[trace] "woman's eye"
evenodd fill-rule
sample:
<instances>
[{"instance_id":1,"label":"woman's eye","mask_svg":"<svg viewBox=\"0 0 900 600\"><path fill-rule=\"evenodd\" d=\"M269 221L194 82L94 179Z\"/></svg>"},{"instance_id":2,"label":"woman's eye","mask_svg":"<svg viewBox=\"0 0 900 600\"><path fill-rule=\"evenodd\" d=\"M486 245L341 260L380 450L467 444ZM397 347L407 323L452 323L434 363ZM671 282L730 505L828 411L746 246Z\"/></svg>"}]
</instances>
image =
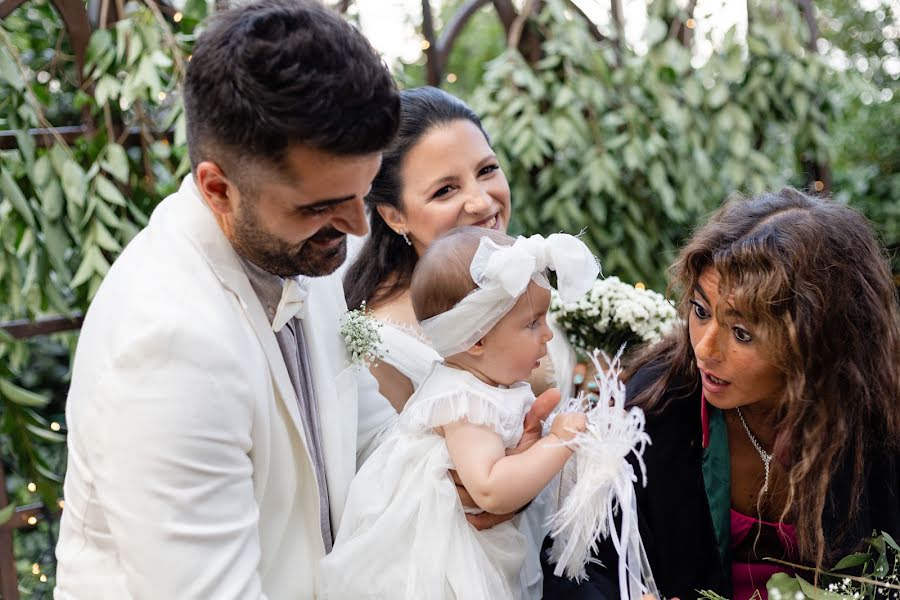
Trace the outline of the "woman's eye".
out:
<instances>
[{"instance_id":1,"label":"woman's eye","mask_svg":"<svg viewBox=\"0 0 900 600\"><path fill-rule=\"evenodd\" d=\"M479 177L496 171L500 168L498 164L492 164L484 167L479 171Z\"/></svg>"},{"instance_id":2,"label":"woman's eye","mask_svg":"<svg viewBox=\"0 0 900 600\"><path fill-rule=\"evenodd\" d=\"M689 301L693 306L693 311L697 318L703 320L708 319L710 315L706 308L698 302L694 300Z\"/></svg>"},{"instance_id":3,"label":"woman's eye","mask_svg":"<svg viewBox=\"0 0 900 600\"><path fill-rule=\"evenodd\" d=\"M446 195L452 191L452 187L448 185L444 186L436 191L433 195L434 198L437 198L442 197Z\"/></svg>"},{"instance_id":4,"label":"woman's eye","mask_svg":"<svg viewBox=\"0 0 900 600\"><path fill-rule=\"evenodd\" d=\"M739 342L746 343L750 342L753 338L749 332L741 327L735 326L733 328L734 336Z\"/></svg>"}]
</instances>

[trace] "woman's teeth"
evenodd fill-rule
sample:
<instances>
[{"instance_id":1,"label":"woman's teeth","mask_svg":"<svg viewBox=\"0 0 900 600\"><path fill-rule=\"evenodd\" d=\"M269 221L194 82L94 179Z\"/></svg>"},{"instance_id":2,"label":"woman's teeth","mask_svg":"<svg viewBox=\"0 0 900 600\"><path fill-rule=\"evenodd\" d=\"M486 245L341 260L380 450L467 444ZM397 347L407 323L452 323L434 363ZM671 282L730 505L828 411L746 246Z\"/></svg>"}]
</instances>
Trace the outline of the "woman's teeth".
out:
<instances>
[{"instance_id":1,"label":"woman's teeth","mask_svg":"<svg viewBox=\"0 0 900 600\"><path fill-rule=\"evenodd\" d=\"M727 384L728 382L726 381L713 376L712 375L707 373L707 376L711 382L718 384Z\"/></svg>"},{"instance_id":2,"label":"woman's teeth","mask_svg":"<svg viewBox=\"0 0 900 600\"><path fill-rule=\"evenodd\" d=\"M484 227L492 229L495 228L496 224L497 224L497 220L496 216L485 222Z\"/></svg>"}]
</instances>

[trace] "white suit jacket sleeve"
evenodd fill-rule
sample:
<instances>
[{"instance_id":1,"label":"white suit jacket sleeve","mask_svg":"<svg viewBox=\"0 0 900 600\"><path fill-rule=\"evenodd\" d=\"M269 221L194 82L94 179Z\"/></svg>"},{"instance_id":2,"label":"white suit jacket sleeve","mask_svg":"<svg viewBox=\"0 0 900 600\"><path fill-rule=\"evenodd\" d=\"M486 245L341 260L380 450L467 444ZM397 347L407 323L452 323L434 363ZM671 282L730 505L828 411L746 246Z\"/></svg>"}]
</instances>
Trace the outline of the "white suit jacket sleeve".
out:
<instances>
[{"instance_id":1,"label":"white suit jacket sleeve","mask_svg":"<svg viewBox=\"0 0 900 600\"><path fill-rule=\"evenodd\" d=\"M398 414L386 398L380 394L377 381L368 369L360 368L357 379L359 405L358 424L357 455L357 468L365 461L396 425Z\"/></svg>"},{"instance_id":2,"label":"white suit jacket sleeve","mask_svg":"<svg viewBox=\"0 0 900 600\"><path fill-rule=\"evenodd\" d=\"M253 471L250 457L254 394L259 392L259 378L250 374L266 372L265 365L239 355L229 343L195 327L168 330L137 326L138 341L111 357L113 362L92 388L99 397L89 404L99 414L83 415L93 421L94 452L90 452L98 499L106 508L109 528L120 559L127 587L135 599L186 598L264 598L257 568L259 563L258 510L252 481Z\"/></svg>"}]
</instances>

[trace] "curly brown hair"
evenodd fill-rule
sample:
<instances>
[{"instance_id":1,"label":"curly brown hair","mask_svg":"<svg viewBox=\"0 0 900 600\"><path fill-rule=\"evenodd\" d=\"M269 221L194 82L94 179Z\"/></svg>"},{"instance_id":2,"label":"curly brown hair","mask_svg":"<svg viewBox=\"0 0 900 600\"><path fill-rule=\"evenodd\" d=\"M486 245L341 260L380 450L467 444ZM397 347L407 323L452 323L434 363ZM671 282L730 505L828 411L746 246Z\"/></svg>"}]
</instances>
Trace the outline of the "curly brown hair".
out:
<instances>
[{"instance_id":1,"label":"curly brown hair","mask_svg":"<svg viewBox=\"0 0 900 600\"><path fill-rule=\"evenodd\" d=\"M836 532L837 539L826 539L821 521L833 473L842 460L854 464L854 500L859 497L867 453L878 445L895 451L900 445L900 312L886 254L866 219L854 210L833 201L787 188L753 198L731 198L694 234L670 269L670 290L678 300L683 323L670 337L635 358L631 372L654 360L668 365L662 377L632 400L650 412L664 408L664 392L672 392L677 380L699 383L699 375L688 331L689 297L703 270L712 266L720 276L723 298L733 294L734 307L757 328L786 380L783 400L771 418L778 430L773 452L786 460L789 481L788 500L781 517L791 516L795 524L801 558L822 567L845 533ZM852 519L859 509L855 500L845 518Z\"/></svg>"}]
</instances>

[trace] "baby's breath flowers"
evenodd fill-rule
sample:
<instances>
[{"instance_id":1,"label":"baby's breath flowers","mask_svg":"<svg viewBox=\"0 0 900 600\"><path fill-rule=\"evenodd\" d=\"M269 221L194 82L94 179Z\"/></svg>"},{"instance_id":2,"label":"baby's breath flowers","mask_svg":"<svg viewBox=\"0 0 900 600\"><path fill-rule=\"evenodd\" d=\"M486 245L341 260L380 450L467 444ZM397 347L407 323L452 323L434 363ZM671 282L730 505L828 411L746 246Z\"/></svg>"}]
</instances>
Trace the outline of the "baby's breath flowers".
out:
<instances>
[{"instance_id":1,"label":"baby's breath flowers","mask_svg":"<svg viewBox=\"0 0 900 600\"><path fill-rule=\"evenodd\" d=\"M657 342L670 331L678 316L673 305L660 294L641 286L632 286L613 276L598 280L589 293L573 304L563 304L555 294L550 305L559 326L565 331L570 342L577 350L589 356L595 348L613 356L624 343L630 349L639 344Z\"/></svg>"},{"instance_id":2,"label":"baby's breath flowers","mask_svg":"<svg viewBox=\"0 0 900 600\"><path fill-rule=\"evenodd\" d=\"M344 339L346 347L351 359L350 364L369 367L383 357L381 350L382 340L380 331L382 323L367 312L366 305L364 301L359 309L349 311L343 315L341 322L340 333Z\"/></svg>"}]
</instances>

